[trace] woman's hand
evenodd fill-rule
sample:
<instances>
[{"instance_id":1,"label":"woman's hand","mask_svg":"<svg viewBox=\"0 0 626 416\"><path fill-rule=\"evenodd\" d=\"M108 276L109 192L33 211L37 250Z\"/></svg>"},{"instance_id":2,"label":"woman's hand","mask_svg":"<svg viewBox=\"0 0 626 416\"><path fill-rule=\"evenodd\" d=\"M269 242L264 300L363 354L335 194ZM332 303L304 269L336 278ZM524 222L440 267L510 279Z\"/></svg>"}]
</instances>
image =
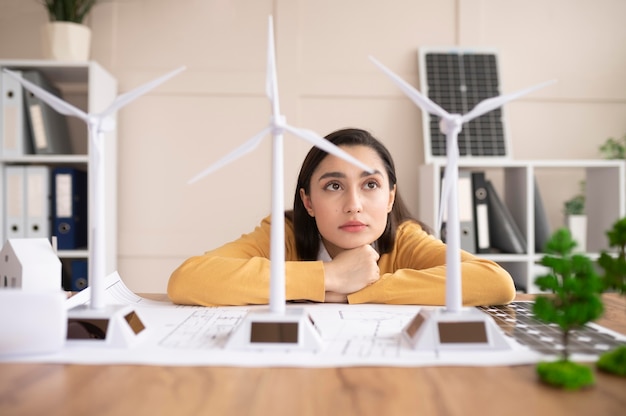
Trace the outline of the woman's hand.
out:
<instances>
[{"instance_id":1,"label":"woman's hand","mask_svg":"<svg viewBox=\"0 0 626 416\"><path fill-rule=\"evenodd\" d=\"M343 251L335 257L332 261L324 263L325 277L325 288L327 292L327 299L329 295L328 292L333 292L338 295L346 295L357 291L377 281L381 277L377 263L379 255L374 248L369 245L365 245L352 249Z\"/></svg>"}]
</instances>

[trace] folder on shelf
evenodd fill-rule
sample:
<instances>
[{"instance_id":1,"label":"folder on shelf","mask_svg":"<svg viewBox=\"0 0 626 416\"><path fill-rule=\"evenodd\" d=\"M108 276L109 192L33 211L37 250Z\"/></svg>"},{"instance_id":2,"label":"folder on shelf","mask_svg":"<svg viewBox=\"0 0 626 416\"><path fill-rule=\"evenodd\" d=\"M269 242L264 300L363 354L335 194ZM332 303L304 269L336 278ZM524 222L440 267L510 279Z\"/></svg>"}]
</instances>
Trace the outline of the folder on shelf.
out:
<instances>
[{"instance_id":1,"label":"folder on shelf","mask_svg":"<svg viewBox=\"0 0 626 416\"><path fill-rule=\"evenodd\" d=\"M48 239L51 235L50 230L51 226L50 205L51 196L50 189L50 168L47 166L41 166L33 165L25 167L25 199L26 203L25 210L25 236L28 238L44 238Z\"/></svg>"},{"instance_id":2,"label":"folder on shelf","mask_svg":"<svg viewBox=\"0 0 626 416\"><path fill-rule=\"evenodd\" d=\"M88 210L87 176L86 172L73 168L62 167L54 169L53 174L52 211L53 233L57 238L57 247L61 250L71 250L86 247L88 235L88 220L87 216Z\"/></svg>"},{"instance_id":3,"label":"folder on shelf","mask_svg":"<svg viewBox=\"0 0 626 416\"><path fill-rule=\"evenodd\" d=\"M2 96L0 103L2 111L0 113L0 155L4 157L17 157L32 153L30 133L27 119L25 115L25 110L24 91L20 83L8 74L0 72L0 92ZM14 71L19 75L21 75L21 71Z\"/></svg>"},{"instance_id":4,"label":"folder on shelf","mask_svg":"<svg viewBox=\"0 0 626 416\"><path fill-rule=\"evenodd\" d=\"M474 221L471 172L460 170L458 177L457 189L458 193L458 202L460 229L460 239L461 249L472 253L476 253L475 232ZM446 224L447 210L444 208L444 217L442 221L441 237L444 242L446 241ZM442 181L442 190L443 188L443 179Z\"/></svg>"},{"instance_id":5,"label":"folder on shelf","mask_svg":"<svg viewBox=\"0 0 626 416\"><path fill-rule=\"evenodd\" d=\"M489 221L490 239L491 247L503 253L507 253L522 254L526 253L526 240L515 221L510 211L499 197L491 181L486 180L487 190L487 195L489 203Z\"/></svg>"},{"instance_id":6,"label":"folder on shelf","mask_svg":"<svg viewBox=\"0 0 626 416\"><path fill-rule=\"evenodd\" d=\"M71 259L66 270L64 270L63 283L63 289L67 291L72 291L74 292L84 290L88 285L88 263L86 259Z\"/></svg>"},{"instance_id":7,"label":"folder on shelf","mask_svg":"<svg viewBox=\"0 0 626 416\"><path fill-rule=\"evenodd\" d=\"M476 253L486 253L491 251L489 224L489 215L488 194L485 173L481 171L472 172L472 191L475 227L475 237Z\"/></svg>"},{"instance_id":8,"label":"folder on shelf","mask_svg":"<svg viewBox=\"0 0 626 416\"><path fill-rule=\"evenodd\" d=\"M25 207L26 201L25 190L25 166L10 165L4 167L4 184L3 211L4 215L3 222L3 231L4 229L3 241L14 238L23 238L26 236L25 231Z\"/></svg>"},{"instance_id":9,"label":"folder on shelf","mask_svg":"<svg viewBox=\"0 0 626 416\"><path fill-rule=\"evenodd\" d=\"M534 184L534 217L535 251L538 253L544 252L545 246L551 235L551 230L547 216L545 211L538 184L535 177Z\"/></svg>"},{"instance_id":10,"label":"folder on shelf","mask_svg":"<svg viewBox=\"0 0 626 416\"><path fill-rule=\"evenodd\" d=\"M59 113L29 91L24 90L24 96L27 108L27 117L32 139L32 145L34 153L39 154L67 154L71 153L71 149L68 124L66 116ZM59 97L59 90L49 83L39 71L33 70L23 71L23 77L51 93Z\"/></svg>"}]
</instances>

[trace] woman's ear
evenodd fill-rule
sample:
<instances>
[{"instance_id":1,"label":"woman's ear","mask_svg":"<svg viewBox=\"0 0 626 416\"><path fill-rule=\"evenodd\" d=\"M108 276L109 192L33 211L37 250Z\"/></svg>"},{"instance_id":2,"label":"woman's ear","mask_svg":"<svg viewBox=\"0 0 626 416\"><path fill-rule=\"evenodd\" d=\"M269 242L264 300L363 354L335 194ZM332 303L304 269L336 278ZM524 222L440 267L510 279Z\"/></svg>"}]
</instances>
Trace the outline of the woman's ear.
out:
<instances>
[{"instance_id":1,"label":"woman's ear","mask_svg":"<svg viewBox=\"0 0 626 416\"><path fill-rule=\"evenodd\" d=\"M390 213L392 211L394 202L395 202L395 197L396 193L397 185L394 184L392 189L390 190L388 206L388 213Z\"/></svg>"},{"instance_id":2,"label":"woman's ear","mask_svg":"<svg viewBox=\"0 0 626 416\"><path fill-rule=\"evenodd\" d=\"M308 213L311 217L315 217L314 211L312 205L310 197L305 193L304 187L299 190L301 200L302 200L304 206Z\"/></svg>"}]
</instances>

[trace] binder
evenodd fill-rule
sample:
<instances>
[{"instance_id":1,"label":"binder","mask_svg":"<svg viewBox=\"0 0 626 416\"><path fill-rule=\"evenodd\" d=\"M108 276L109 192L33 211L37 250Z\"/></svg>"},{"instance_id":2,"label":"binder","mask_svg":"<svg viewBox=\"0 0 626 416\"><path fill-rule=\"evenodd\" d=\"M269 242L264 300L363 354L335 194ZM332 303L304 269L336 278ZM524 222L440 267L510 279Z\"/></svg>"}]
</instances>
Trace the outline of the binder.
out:
<instances>
[{"instance_id":1,"label":"binder","mask_svg":"<svg viewBox=\"0 0 626 416\"><path fill-rule=\"evenodd\" d=\"M489 209L489 226L491 247L504 253L523 254L526 252L526 240L512 216L509 210L499 197L491 181L486 180L487 190L487 194Z\"/></svg>"},{"instance_id":2,"label":"binder","mask_svg":"<svg viewBox=\"0 0 626 416\"><path fill-rule=\"evenodd\" d=\"M80 291L84 289L88 286L88 279L87 275L88 271L88 263L86 259L75 259L70 261L69 266L69 270L65 274L63 280L63 289L67 291L71 291L75 292Z\"/></svg>"},{"instance_id":3,"label":"binder","mask_svg":"<svg viewBox=\"0 0 626 416\"><path fill-rule=\"evenodd\" d=\"M87 176L86 172L71 167L60 167L53 170L52 214L53 232L57 239L57 246L59 250L69 250L87 247L88 225L87 215L88 209Z\"/></svg>"},{"instance_id":4,"label":"binder","mask_svg":"<svg viewBox=\"0 0 626 416\"><path fill-rule=\"evenodd\" d=\"M545 211L538 184L535 177L534 184L534 216L535 250L538 254L544 252L545 246L551 235L551 228Z\"/></svg>"},{"instance_id":5,"label":"binder","mask_svg":"<svg viewBox=\"0 0 626 416\"><path fill-rule=\"evenodd\" d=\"M470 171L460 170L457 184L459 217L460 225L459 229L460 233L460 244L462 249L471 253L476 253L474 218L472 191L472 180ZM442 223L441 235L444 242L446 241L447 228L446 223L447 212L444 209L444 217ZM442 178L442 190L444 180Z\"/></svg>"},{"instance_id":6,"label":"binder","mask_svg":"<svg viewBox=\"0 0 626 416\"><path fill-rule=\"evenodd\" d=\"M63 115L59 113L29 91L24 90L24 97L27 108L27 116L33 151L37 154L71 154L71 149L67 118ZM39 71L31 70L23 71L23 77L56 96L60 95L59 90L47 81Z\"/></svg>"},{"instance_id":7,"label":"binder","mask_svg":"<svg viewBox=\"0 0 626 416\"><path fill-rule=\"evenodd\" d=\"M0 72L0 91L2 98L0 102L1 107L0 118L0 155L4 157L17 157L32 153L31 142L29 131L28 123L25 113L24 91L20 83L7 73ZM20 76L22 71L14 71Z\"/></svg>"},{"instance_id":8,"label":"binder","mask_svg":"<svg viewBox=\"0 0 626 416\"><path fill-rule=\"evenodd\" d=\"M51 225L50 210L50 173L48 167L35 165L30 166L14 165L5 166L5 180L4 187L6 196L3 209L5 216L4 221L5 239L14 238L49 238Z\"/></svg>"},{"instance_id":9,"label":"binder","mask_svg":"<svg viewBox=\"0 0 626 416\"><path fill-rule=\"evenodd\" d=\"M50 168L46 166L41 166L33 165L25 167L25 187L26 191L25 220L25 236L28 238L44 238L48 239L51 235L50 196L51 198L50 185Z\"/></svg>"},{"instance_id":10,"label":"binder","mask_svg":"<svg viewBox=\"0 0 626 416\"><path fill-rule=\"evenodd\" d=\"M5 194L3 200L3 208L4 216L3 221L4 237L4 241L14 238L25 238L25 206L26 202L25 191L25 166L10 165L4 167L4 186Z\"/></svg>"},{"instance_id":11,"label":"binder","mask_svg":"<svg viewBox=\"0 0 626 416\"><path fill-rule=\"evenodd\" d=\"M488 194L485 173L481 171L472 172L472 192L475 226L475 235L476 253L485 253L490 252L491 248L489 232L489 215Z\"/></svg>"}]
</instances>

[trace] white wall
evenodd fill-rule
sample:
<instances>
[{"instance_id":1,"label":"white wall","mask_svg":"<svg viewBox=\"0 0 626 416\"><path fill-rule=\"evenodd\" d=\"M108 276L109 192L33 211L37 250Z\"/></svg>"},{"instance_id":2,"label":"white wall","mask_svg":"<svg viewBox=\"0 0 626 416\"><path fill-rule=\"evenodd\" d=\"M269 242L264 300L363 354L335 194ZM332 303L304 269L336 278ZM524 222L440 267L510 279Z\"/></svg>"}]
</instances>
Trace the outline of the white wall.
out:
<instances>
[{"instance_id":1,"label":"white wall","mask_svg":"<svg viewBox=\"0 0 626 416\"><path fill-rule=\"evenodd\" d=\"M119 272L132 290L163 292L170 272L187 257L211 249L252 229L269 212L270 140L249 156L192 186L185 185L190 177L259 131L269 121L270 111L264 92L267 15L274 15L281 106L289 124L313 129L322 135L347 125L369 129L386 143L396 160L401 192L414 211L418 202L417 167L424 161L420 112L366 58L372 54L414 85L418 85L417 50L420 46L469 46L497 48L504 93L556 77L559 83L506 106L515 159L599 158L598 147L608 137L621 137L626 131L626 2L622 0L386 0L102 0L93 10L88 23L93 31L92 57L118 78L122 93L184 63L188 70L119 113ZM0 0L0 59L41 59L38 27L48 19L39 1ZM561 224L560 205L578 189L578 178L562 176L541 178L542 189L552 225ZM285 191L291 205L297 171L309 146L288 135L286 142Z\"/></svg>"}]
</instances>

